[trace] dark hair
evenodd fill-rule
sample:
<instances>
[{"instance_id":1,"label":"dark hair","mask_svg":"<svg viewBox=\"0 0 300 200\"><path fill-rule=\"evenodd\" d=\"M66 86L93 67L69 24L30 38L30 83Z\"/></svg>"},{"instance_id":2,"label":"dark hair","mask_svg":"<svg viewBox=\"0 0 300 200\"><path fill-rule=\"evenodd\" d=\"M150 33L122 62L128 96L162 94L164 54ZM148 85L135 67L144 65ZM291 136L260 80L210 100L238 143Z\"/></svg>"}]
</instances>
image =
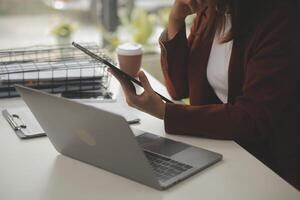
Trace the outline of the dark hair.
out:
<instances>
[{"instance_id":1,"label":"dark hair","mask_svg":"<svg viewBox=\"0 0 300 200\"><path fill-rule=\"evenodd\" d=\"M206 0L207 6L211 8L210 11L211 12L208 18L208 22L206 26L205 35L206 36L210 35L216 31L221 32L225 30L226 18L226 13L229 13L231 17L231 22L232 26L230 30L221 40L223 42L227 42L231 40L243 40L246 36L250 34L255 30L255 26L271 11L275 8L280 8L280 6L286 5L290 7L296 7L300 0Z\"/></svg>"}]
</instances>

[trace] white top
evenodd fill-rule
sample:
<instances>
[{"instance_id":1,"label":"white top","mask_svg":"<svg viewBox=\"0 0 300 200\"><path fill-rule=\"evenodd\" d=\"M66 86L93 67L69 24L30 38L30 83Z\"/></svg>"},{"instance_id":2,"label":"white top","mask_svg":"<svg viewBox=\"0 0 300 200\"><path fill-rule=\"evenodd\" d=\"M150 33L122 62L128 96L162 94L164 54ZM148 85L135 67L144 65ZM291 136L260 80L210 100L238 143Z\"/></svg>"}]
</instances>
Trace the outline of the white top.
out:
<instances>
[{"instance_id":1,"label":"white top","mask_svg":"<svg viewBox=\"0 0 300 200\"><path fill-rule=\"evenodd\" d=\"M228 102L228 72L229 64L231 56L233 42L232 41L225 43L220 43L220 37L225 33L221 33L221 35L217 34L215 36L212 47L208 63L207 72L207 76L209 84L211 85L215 92L218 98L225 104ZM227 17L227 22L226 27L224 32L226 33L230 28L232 26L229 19L231 18Z\"/></svg>"},{"instance_id":2,"label":"white top","mask_svg":"<svg viewBox=\"0 0 300 200\"><path fill-rule=\"evenodd\" d=\"M142 46L142 45L134 43L124 43L126 44L122 44L117 47L117 51L116 49L118 55L130 56L141 55L143 53Z\"/></svg>"}]
</instances>

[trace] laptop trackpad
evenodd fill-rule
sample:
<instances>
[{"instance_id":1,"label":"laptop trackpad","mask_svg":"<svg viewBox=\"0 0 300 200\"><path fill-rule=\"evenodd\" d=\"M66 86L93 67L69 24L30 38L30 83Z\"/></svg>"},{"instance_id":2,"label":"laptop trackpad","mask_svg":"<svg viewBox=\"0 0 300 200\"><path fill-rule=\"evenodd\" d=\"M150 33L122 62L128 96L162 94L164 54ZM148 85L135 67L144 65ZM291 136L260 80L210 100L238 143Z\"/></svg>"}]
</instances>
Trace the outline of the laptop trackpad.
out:
<instances>
[{"instance_id":1,"label":"laptop trackpad","mask_svg":"<svg viewBox=\"0 0 300 200\"><path fill-rule=\"evenodd\" d=\"M175 154L180 152L189 147L188 145L178 142L165 138L160 137L156 135L147 133L145 133L136 137L138 142L141 146L144 149L163 155L170 157Z\"/></svg>"}]
</instances>

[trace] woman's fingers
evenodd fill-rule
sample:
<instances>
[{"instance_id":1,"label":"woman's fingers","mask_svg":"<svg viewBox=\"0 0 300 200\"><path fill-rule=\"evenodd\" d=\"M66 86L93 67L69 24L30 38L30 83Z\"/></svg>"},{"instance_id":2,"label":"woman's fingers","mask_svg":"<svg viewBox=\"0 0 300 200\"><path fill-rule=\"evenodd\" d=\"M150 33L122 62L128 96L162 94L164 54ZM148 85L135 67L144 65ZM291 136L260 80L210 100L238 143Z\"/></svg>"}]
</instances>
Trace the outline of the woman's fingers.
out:
<instances>
[{"instance_id":1,"label":"woman's fingers","mask_svg":"<svg viewBox=\"0 0 300 200\"><path fill-rule=\"evenodd\" d=\"M127 80L115 71L110 69L108 69L109 72L114 76L115 76L120 83L125 94L128 105L135 108L148 113L152 115L161 119L163 119L165 110L165 104L161 99L154 91L151 86L144 72L142 71L139 72L138 75L139 78L143 87L144 87L144 91L141 95L137 95L135 89L135 88L132 82Z\"/></svg>"},{"instance_id":2,"label":"woman's fingers","mask_svg":"<svg viewBox=\"0 0 300 200\"><path fill-rule=\"evenodd\" d=\"M188 5L192 13L195 13L196 11L197 4L196 0L189 0L189 1Z\"/></svg>"},{"instance_id":3,"label":"woman's fingers","mask_svg":"<svg viewBox=\"0 0 300 200\"><path fill-rule=\"evenodd\" d=\"M121 86L122 87L124 91L126 96L134 94L135 96L136 92L134 85L129 81L124 79L121 75L110 69L107 70L120 82Z\"/></svg>"},{"instance_id":4,"label":"woman's fingers","mask_svg":"<svg viewBox=\"0 0 300 200\"><path fill-rule=\"evenodd\" d=\"M153 92L153 90L148 80L148 79L143 71L140 71L138 74L138 76L142 84L145 91L151 93Z\"/></svg>"},{"instance_id":5,"label":"woman's fingers","mask_svg":"<svg viewBox=\"0 0 300 200\"><path fill-rule=\"evenodd\" d=\"M190 9L192 13L196 13L200 11L202 10L200 9L205 7L205 0L189 0L189 4L188 4Z\"/></svg>"}]
</instances>

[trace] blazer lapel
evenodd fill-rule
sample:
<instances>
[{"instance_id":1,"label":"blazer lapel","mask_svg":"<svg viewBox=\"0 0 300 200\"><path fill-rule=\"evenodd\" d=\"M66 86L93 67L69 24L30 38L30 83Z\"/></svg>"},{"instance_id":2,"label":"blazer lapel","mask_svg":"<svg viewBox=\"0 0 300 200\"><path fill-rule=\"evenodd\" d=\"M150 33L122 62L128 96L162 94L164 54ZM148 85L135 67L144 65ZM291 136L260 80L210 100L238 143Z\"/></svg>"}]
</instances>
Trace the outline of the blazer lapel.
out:
<instances>
[{"instance_id":1,"label":"blazer lapel","mask_svg":"<svg viewBox=\"0 0 300 200\"><path fill-rule=\"evenodd\" d=\"M241 96L243 94L242 90L244 79L244 69L243 65L244 65L243 61L244 59L244 53L243 53L245 50L242 44L239 43L234 41L233 44L231 56L229 65L228 76L228 103L233 104L237 96Z\"/></svg>"}]
</instances>

